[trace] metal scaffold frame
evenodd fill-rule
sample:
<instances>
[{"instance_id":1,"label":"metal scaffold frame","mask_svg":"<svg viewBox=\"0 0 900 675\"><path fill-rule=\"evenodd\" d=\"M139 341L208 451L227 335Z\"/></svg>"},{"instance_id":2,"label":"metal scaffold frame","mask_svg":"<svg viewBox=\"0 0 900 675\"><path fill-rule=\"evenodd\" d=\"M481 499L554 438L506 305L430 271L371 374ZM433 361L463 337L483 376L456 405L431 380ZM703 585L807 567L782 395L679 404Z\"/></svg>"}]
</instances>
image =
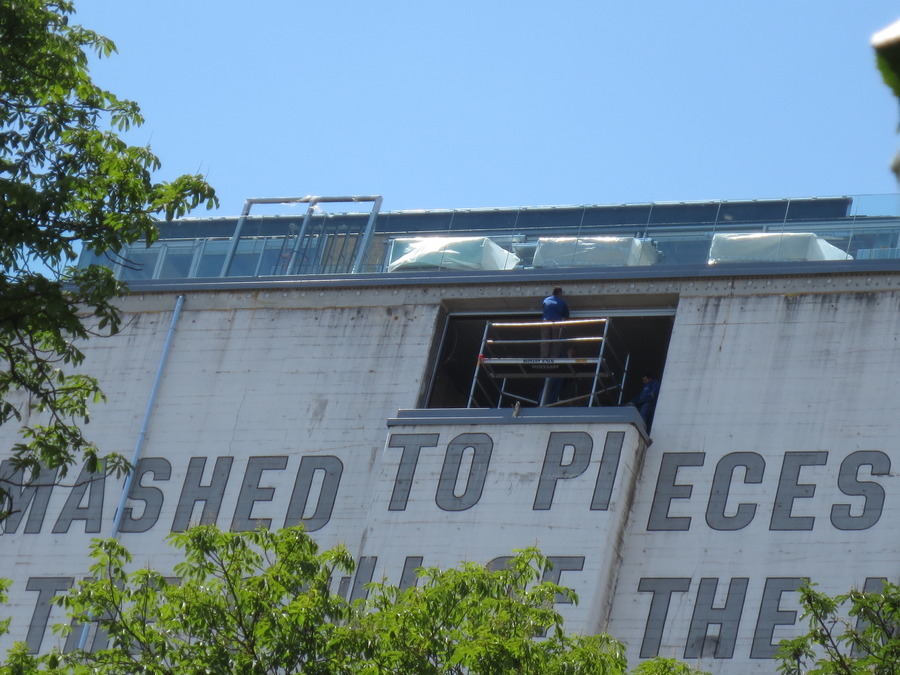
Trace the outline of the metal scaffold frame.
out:
<instances>
[{"instance_id":1,"label":"metal scaffold frame","mask_svg":"<svg viewBox=\"0 0 900 675\"><path fill-rule=\"evenodd\" d=\"M546 407L553 406L579 406L621 405L631 357L616 334L610 318L600 317L552 322L486 322L469 393L467 408L525 405ZM578 380L590 381L590 392L582 392L577 385ZM575 382L574 392L563 393L565 384ZM553 354L547 357L536 356L541 352Z\"/></svg>"}]
</instances>

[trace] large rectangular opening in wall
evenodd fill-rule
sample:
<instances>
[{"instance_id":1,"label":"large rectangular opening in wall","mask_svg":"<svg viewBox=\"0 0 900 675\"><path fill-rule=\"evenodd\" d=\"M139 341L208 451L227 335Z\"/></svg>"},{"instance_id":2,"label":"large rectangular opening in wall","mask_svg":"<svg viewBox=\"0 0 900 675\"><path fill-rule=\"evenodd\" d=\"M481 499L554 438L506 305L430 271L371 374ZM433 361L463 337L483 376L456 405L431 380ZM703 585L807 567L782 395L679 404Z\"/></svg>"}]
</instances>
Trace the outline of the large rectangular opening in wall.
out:
<instances>
[{"instance_id":1,"label":"large rectangular opening in wall","mask_svg":"<svg viewBox=\"0 0 900 675\"><path fill-rule=\"evenodd\" d=\"M675 309L617 309L596 314L580 312L551 335L542 331L543 325L535 320L534 313L499 312L487 314L459 312L447 314L434 352L436 356L424 408L505 408L518 406L613 406L632 400L642 388L641 376L648 373L659 379L663 376ZM542 358L542 347L549 357Z\"/></svg>"}]
</instances>

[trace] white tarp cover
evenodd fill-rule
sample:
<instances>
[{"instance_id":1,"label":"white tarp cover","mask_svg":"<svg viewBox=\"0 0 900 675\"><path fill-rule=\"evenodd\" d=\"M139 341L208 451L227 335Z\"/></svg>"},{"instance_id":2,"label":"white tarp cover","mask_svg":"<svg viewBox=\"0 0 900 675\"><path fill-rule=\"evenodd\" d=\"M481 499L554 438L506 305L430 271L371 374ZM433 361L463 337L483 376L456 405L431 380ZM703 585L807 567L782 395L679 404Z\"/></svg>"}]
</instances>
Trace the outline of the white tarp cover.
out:
<instances>
[{"instance_id":1,"label":"white tarp cover","mask_svg":"<svg viewBox=\"0 0 900 675\"><path fill-rule=\"evenodd\" d=\"M787 261L844 260L853 259L850 255L813 233L758 233L728 234L718 233L713 235L707 264L734 262Z\"/></svg>"},{"instance_id":2,"label":"white tarp cover","mask_svg":"<svg viewBox=\"0 0 900 675\"><path fill-rule=\"evenodd\" d=\"M563 267L609 265L618 265L627 266L656 264L659 260L659 253L650 239L640 239L632 237L597 236L595 237L547 237L538 239L533 261L533 267Z\"/></svg>"},{"instance_id":3,"label":"white tarp cover","mask_svg":"<svg viewBox=\"0 0 900 675\"><path fill-rule=\"evenodd\" d=\"M474 270L507 270L515 268L520 263L520 258L485 237L425 237L421 238L400 238L393 240L392 259L388 266L388 272L422 269Z\"/></svg>"}]
</instances>

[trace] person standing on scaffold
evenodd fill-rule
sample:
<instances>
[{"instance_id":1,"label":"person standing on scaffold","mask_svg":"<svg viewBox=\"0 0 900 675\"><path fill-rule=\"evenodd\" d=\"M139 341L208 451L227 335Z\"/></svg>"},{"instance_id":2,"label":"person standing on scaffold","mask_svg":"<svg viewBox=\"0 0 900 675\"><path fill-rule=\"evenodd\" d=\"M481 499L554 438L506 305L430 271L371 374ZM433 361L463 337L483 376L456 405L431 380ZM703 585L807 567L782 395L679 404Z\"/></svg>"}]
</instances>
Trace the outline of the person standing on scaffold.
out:
<instances>
[{"instance_id":1,"label":"person standing on scaffold","mask_svg":"<svg viewBox=\"0 0 900 675\"><path fill-rule=\"evenodd\" d=\"M555 287L550 295L543 300L542 306L543 312L541 321L549 323L569 319L569 308L563 297L564 293L562 287ZM552 340L561 339L562 328L544 324L541 328L540 358L550 358Z\"/></svg>"}]
</instances>

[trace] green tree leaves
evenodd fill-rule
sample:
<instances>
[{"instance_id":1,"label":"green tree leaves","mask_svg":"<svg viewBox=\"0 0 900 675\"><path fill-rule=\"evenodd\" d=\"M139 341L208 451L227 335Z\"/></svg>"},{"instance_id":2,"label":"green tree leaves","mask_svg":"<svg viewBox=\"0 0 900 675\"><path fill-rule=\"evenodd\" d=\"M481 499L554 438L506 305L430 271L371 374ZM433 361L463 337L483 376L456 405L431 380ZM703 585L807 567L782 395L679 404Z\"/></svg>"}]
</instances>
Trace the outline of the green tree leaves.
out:
<instances>
[{"instance_id":1,"label":"green tree leaves","mask_svg":"<svg viewBox=\"0 0 900 675\"><path fill-rule=\"evenodd\" d=\"M378 647L369 654L370 663L361 673L480 673L486 675L507 673L622 673L626 665L623 645L607 636L569 636L564 633L562 617L553 607L557 600L576 601L573 591L555 584L538 582L550 563L535 549L527 549L514 556L505 568L493 571L472 563L451 570L427 569L419 571L419 585L402 591L387 584L373 584L368 605L376 611L367 614L363 626L370 634L369 640Z\"/></svg>"},{"instance_id":2,"label":"green tree leaves","mask_svg":"<svg viewBox=\"0 0 900 675\"><path fill-rule=\"evenodd\" d=\"M402 590L385 582L370 584L368 598L350 603L331 590L339 576L352 574L354 562L343 547L322 551L302 528L234 533L203 525L169 537L183 555L173 578L151 569L133 569L129 552L116 540L94 540L92 578L55 600L82 622L96 627L108 640L107 648L33 657L18 648L9 656L6 672L103 673L114 674L197 675L210 673L356 675L623 675L627 669L623 644L606 635L569 635L553 603L563 600L578 601L572 590L541 580L550 562L534 548L518 552L504 568L492 571L472 563L450 570L419 569L417 585ZM698 671L668 659L655 659L633 671L645 675L687 675ZM56 629L69 632L68 625Z\"/></svg>"},{"instance_id":3,"label":"green tree leaves","mask_svg":"<svg viewBox=\"0 0 900 675\"><path fill-rule=\"evenodd\" d=\"M801 587L801 603L808 628L807 633L781 643L778 655L780 662L779 671L788 675L817 675L832 674L851 675L864 674L888 675L900 672L900 586L885 581L878 592L853 591L833 597L816 590L813 584Z\"/></svg>"},{"instance_id":4,"label":"green tree leaves","mask_svg":"<svg viewBox=\"0 0 900 675\"><path fill-rule=\"evenodd\" d=\"M30 476L49 466L65 477L67 466L83 458L92 469L101 467L100 450L83 436L81 427L89 421L89 405L103 399L97 380L76 372L85 357L77 345L91 336L116 334L121 320L113 301L125 291L107 268L72 269L80 247L99 253L117 250L140 239L154 240L156 217L180 217L199 205L215 205L215 193L200 176L184 175L170 182L158 182L153 178L161 163L148 147L131 147L117 134L143 122L138 106L94 85L88 72L88 54L108 56L116 49L110 40L70 22L75 7L69 0L1 0L0 5L0 424L21 424L22 441L13 448L15 467ZM127 470L127 462L114 455L103 464L111 473ZM4 477L0 475L0 521L4 512Z\"/></svg>"}]
</instances>

